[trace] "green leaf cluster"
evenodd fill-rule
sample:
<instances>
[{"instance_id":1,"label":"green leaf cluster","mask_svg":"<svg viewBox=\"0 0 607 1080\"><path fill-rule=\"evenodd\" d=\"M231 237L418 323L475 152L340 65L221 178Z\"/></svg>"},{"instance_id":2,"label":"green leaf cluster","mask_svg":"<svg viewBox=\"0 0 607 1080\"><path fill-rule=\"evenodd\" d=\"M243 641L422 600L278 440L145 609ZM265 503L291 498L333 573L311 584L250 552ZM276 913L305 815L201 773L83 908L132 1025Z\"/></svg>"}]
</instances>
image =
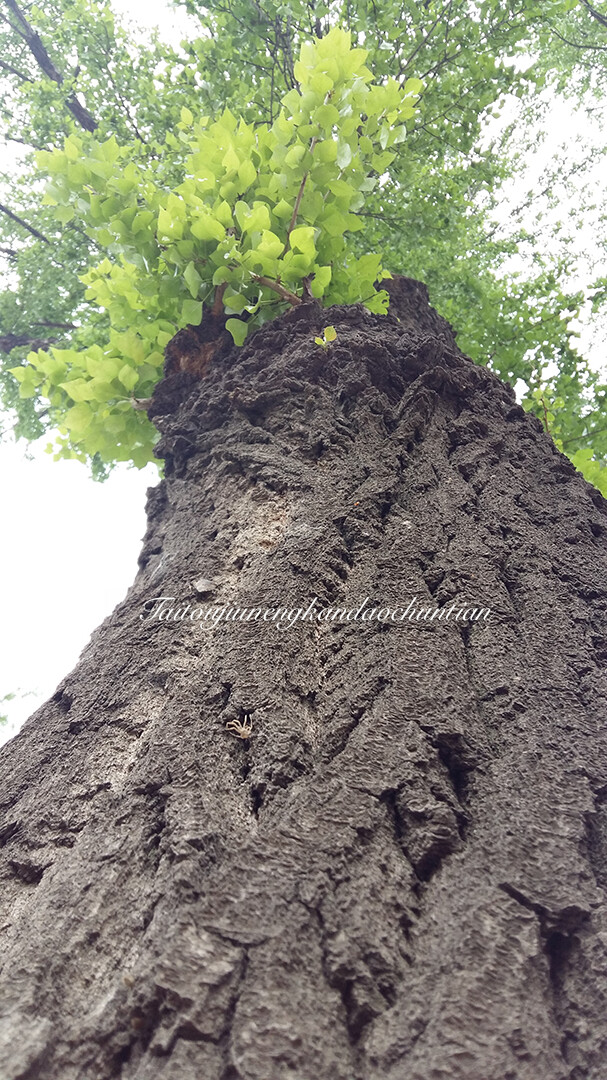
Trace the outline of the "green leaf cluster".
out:
<instances>
[{"instance_id":1,"label":"green leaf cluster","mask_svg":"<svg viewBox=\"0 0 607 1080\"><path fill-rule=\"evenodd\" d=\"M334 326L330 325L323 329L322 336L315 337L315 343L323 348L327 348L329 344L336 340L337 336L337 332Z\"/></svg>"},{"instance_id":2,"label":"green leaf cluster","mask_svg":"<svg viewBox=\"0 0 607 1080\"><path fill-rule=\"evenodd\" d=\"M38 153L39 166L51 176L44 199L63 226L75 219L108 255L82 277L86 299L106 314L109 325L108 341L77 350L53 348L28 355L27 365L13 368L23 398L42 396L61 417L61 436L78 455L98 455L102 461L132 459L136 465L146 464L153 452L152 426L130 406L130 398L148 398L161 371L164 347L178 328L201 321L204 305L220 288L228 326L236 344L242 344L248 331L299 299L305 283L314 297L327 304L363 302L373 311L386 311L388 297L373 284L384 275L379 254L352 254L347 238L364 227L357 212L390 168L397 147L405 137L423 84L418 80L374 82L363 48L352 47L349 33L334 27L324 38L303 44L294 70L299 83L284 95L281 109L273 123L248 123L226 108L216 120L196 116L184 106L176 130L167 133L163 155L158 161L129 144L121 146L114 136L102 141L69 134L62 148Z\"/></svg>"},{"instance_id":3,"label":"green leaf cluster","mask_svg":"<svg viewBox=\"0 0 607 1080\"><path fill-rule=\"evenodd\" d=\"M407 140L383 146L380 137L374 152L394 155L384 172L371 169L363 199L337 211L358 220L347 232L343 257L375 259L381 251L383 266L427 281L433 304L457 326L461 348L517 385L526 405L543 418L541 399L552 404L554 438L575 461L579 451L593 451L586 475L606 461L605 376L588 368L585 349L575 337L575 318L588 322L589 300L597 310L597 319L607 304L604 279L594 280L586 260L584 285L574 256L578 229L592 221L599 249L606 244L605 221L590 186L591 171L605 155L605 139L591 142L581 159L556 157L506 220L496 225L506 186L516 179L519 188L544 120L543 109L578 101L587 124L596 128L607 87L607 36L597 5L572 0L184 0L191 26L179 50L156 39L135 38L120 27L105 0L49 0L44 6L22 6L62 79L54 81L41 71L18 26L7 17L0 27L6 105L0 127L12 147L64 148L63 140L75 133L81 140L82 153L72 147L71 166L91 156L99 172L53 205L41 204L39 175L26 155L22 175L0 177L10 211L16 211L19 221L0 211L0 258L9 268L0 291L0 343L3 335L21 335L26 343L9 348L10 358L0 373L0 397L18 415L18 432L33 437L59 422L65 428L63 453L85 456L82 442L72 444L63 423L66 412L78 403L53 383L53 404L41 393L47 377L18 376L33 396L19 397L21 387L9 369L24 364L29 351L50 346L79 355L95 344L112 360L123 356L111 336L135 329L156 373L161 374L154 354L163 351L152 327L165 316L172 333L184 311L193 322L203 300L214 296L208 269L197 257L171 263L179 244L188 239L193 213L182 220L168 203L186 179L185 162L205 115L217 122L227 111L255 131L263 124L271 131L292 93L291 119L310 91L316 94L314 123L330 126L335 99L324 100L323 80L335 78L329 54L325 71L314 72L299 49L337 26L350 31L355 48L368 52L362 63L385 88L394 79L401 90L413 74L422 79L415 120L396 118L388 131L406 126ZM153 434L142 415L128 408L129 393L116 377L110 380L116 396L105 403L94 399L90 410L101 423L106 410L120 424L117 442L108 429L103 458L110 462L136 448L143 437L139 460L148 459ZM225 283L231 329L239 342L252 322L271 316L280 297L260 281L249 292L237 280ZM147 258L129 236L133 222L119 219L122 211L149 212L169 228L158 262L148 260L147 285L136 258ZM70 105L72 94L85 104L97 123L94 139L102 147L114 137L120 155L106 189L103 157L87 134L83 139ZM282 240L291 223L286 207L293 209L293 184L288 198L273 204L254 189L242 189L239 202L262 202L272 213L271 229ZM115 279L105 283L105 299L118 287L112 303L131 319L110 319L109 308L84 293L93 286L103 292L103 273L85 284L79 279L108 259ZM352 280L339 280L339 256L321 262L310 286L340 296ZM287 146L283 171L295 170L301 179L310 158L312 137ZM238 260L230 267L236 278L246 265L247 235L227 198ZM135 203L118 189L110 190L113 175L132 164L138 173ZM563 191L585 174L589 179L565 221L555 211ZM138 376L134 396L149 396L145 367L128 362ZM498 112L513 117L500 133L488 138L489 125ZM98 195L101 214L88 217L86 186ZM349 146L342 143L332 164L347 170ZM300 208L307 213L315 182L306 181ZM147 206L145 183L162 192L158 204ZM287 293L309 287L295 275L283 286ZM204 212L214 216L216 194L204 192ZM192 237L207 258L213 241ZM293 230L318 226L298 214ZM162 283L180 294L155 297ZM247 183L246 155L238 182ZM257 175L263 157L250 156ZM101 458L93 456L94 470L102 471ZM360 268L370 281L372 264ZM175 235L180 221L188 235Z\"/></svg>"}]
</instances>

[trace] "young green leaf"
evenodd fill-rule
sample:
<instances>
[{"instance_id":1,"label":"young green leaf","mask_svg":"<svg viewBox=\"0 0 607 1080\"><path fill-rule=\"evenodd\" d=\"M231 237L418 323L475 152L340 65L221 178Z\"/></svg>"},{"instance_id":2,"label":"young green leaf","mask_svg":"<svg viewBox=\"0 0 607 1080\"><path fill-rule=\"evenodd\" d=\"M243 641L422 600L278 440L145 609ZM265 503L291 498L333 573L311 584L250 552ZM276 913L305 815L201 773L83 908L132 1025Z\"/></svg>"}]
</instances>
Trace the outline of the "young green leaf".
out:
<instances>
[{"instance_id":1,"label":"young green leaf","mask_svg":"<svg viewBox=\"0 0 607 1080\"><path fill-rule=\"evenodd\" d=\"M231 318L226 321L226 327L233 339L234 343L238 346L242 346L246 338L248 330L247 323L234 318Z\"/></svg>"}]
</instances>

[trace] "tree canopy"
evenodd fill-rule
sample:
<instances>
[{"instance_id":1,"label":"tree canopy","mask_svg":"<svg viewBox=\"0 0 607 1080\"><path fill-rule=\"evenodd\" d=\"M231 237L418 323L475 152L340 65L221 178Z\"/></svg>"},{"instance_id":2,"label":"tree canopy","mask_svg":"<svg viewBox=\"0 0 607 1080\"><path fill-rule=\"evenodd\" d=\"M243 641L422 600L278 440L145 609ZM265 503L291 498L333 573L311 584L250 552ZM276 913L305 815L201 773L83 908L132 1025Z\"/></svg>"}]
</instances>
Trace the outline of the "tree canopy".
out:
<instances>
[{"instance_id":1,"label":"tree canopy","mask_svg":"<svg viewBox=\"0 0 607 1080\"><path fill-rule=\"evenodd\" d=\"M575 229L589 218L542 227L562 179L586 174L603 150L592 147L575 159L550 163L540 189L525 194L519 211L503 222L498 215L503 187L519 175L549 101L581 102L592 125L605 91L607 6L580 0L480 0L315 3L304 0L227 0L184 4L199 29L177 49L127 33L101 0L54 0L44 8L3 0L1 26L4 140L21 153L2 178L0 248L7 265L0 301L1 386L5 407L17 416L17 432L31 437L59 429L53 453L92 461L97 476L117 459L143 465L153 456L154 429L131 399L148 397L161 373L163 346L179 328L200 321L203 303L222 302L235 340L309 291L325 303L361 301L380 307L385 299L372 285L385 272L403 273L427 282L433 304L458 327L460 348L520 388L525 406L537 414L560 446L597 486L606 491L605 376L590 365L576 338L576 318L591 305L600 313L607 295L607 280L599 271L572 289ZM490 119L505 105L514 119L498 128Z\"/></svg>"}]
</instances>

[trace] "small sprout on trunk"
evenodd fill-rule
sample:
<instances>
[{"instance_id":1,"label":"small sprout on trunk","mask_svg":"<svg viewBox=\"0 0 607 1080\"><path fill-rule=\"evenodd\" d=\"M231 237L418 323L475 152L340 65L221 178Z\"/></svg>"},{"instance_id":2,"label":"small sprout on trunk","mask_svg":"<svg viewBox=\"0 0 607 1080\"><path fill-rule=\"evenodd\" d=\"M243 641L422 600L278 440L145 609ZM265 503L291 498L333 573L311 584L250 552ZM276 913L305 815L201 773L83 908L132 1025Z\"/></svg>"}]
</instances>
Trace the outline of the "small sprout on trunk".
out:
<instances>
[{"instance_id":1,"label":"small sprout on trunk","mask_svg":"<svg viewBox=\"0 0 607 1080\"><path fill-rule=\"evenodd\" d=\"M322 337L315 337L315 343L324 348L327 348L329 344L337 338L337 332L334 326L328 326L324 328Z\"/></svg>"}]
</instances>

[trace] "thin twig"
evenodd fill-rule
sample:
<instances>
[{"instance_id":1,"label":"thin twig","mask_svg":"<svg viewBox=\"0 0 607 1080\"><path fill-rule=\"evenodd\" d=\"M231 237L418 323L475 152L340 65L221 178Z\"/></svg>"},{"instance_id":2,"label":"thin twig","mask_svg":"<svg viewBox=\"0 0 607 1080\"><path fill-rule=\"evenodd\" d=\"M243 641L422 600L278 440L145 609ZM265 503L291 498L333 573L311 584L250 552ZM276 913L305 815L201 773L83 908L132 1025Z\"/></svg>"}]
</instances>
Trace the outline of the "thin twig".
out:
<instances>
[{"instance_id":1,"label":"thin twig","mask_svg":"<svg viewBox=\"0 0 607 1080\"><path fill-rule=\"evenodd\" d=\"M293 306L299 306L301 303L301 298L287 289L278 282L261 275L253 274L253 279L258 283L274 291L284 300L288 302Z\"/></svg>"},{"instance_id":2,"label":"thin twig","mask_svg":"<svg viewBox=\"0 0 607 1080\"><path fill-rule=\"evenodd\" d=\"M603 427L586 432L582 434L572 436L562 441L562 445L565 446L573 442L585 440L593 440L596 436L607 432L607 427Z\"/></svg>"},{"instance_id":3,"label":"thin twig","mask_svg":"<svg viewBox=\"0 0 607 1080\"><path fill-rule=\"evenodd\" d=\"M12 220L23 227L38 239L50 245L51 241L47 237L10 210L7 207L0 203L0 211Z\"/></svg>"},{"instance_id":4,"label":"thin twig","mask_svg":"<svg viewBox=\"0 0 607 1080\"><path fill-rule=\"evenodd\" d=\"M304 191L309 174L309 169L303 175L295 202L293 211L287 232L285 245L281 254L280 258L284 257L289 248L290 235L294 228L296 223ZM309 152L312 154L318 138L315 135L311 140L309 148Z\"/></svg>"},{"instance_id":5,"label":"thin twig","mask_svg":"<svg viewBox=\"0 0 607 1080\"><path fill-rule=\"evenodd\" d=\"M28 76L4 61L0 59L0 68L18 77L21 81L28 82L34 81Z\"/></svg>"},{"instance_id":6,"label":"thin twig","mask_svg":"<svg viewBox=\"0 0 607 1080\"><path fill-rule=\"evenodd\" d=\"M595 51L607 51L607 46L595 44L587 44L572 41L566 38L553 27L553 33L564 43L576 49L583 49Z\"/></svg>"},{"instance_id":7,"label":"thin twig","mask_svg":"<svg viewBox=\"0 0 607 1080\"><path fill-rule=\"evenodd\" d=\"M548 434L551 434L549 425L548 420L548 416L546 404L544 394L541 398L541 403L543 408L544 416L544 421L545 429Z\"/></svg>"},{"instance_id":8,"label":"thin twig","mask_svg":"<svg viewBox=\"0 0 607 1080\"><path fill-rule=\"evenodd\" d=\"M66 323L47 321L32 322L32 326L40 326L48 328L53 328L69 330L76 329L75 324L71 323Z\"/></svg>"},{"instance_id":9,"label":"thin twig","mask_svg":"<svg viewBox=\"0 0 607 1080\"><path fill-rule=\"evenodd\" d=\"M602 14L592 7L588 0L580 0L583 5L589 12L601 25L607 28L607 17Z\"/></svg>"}]
</instances>

